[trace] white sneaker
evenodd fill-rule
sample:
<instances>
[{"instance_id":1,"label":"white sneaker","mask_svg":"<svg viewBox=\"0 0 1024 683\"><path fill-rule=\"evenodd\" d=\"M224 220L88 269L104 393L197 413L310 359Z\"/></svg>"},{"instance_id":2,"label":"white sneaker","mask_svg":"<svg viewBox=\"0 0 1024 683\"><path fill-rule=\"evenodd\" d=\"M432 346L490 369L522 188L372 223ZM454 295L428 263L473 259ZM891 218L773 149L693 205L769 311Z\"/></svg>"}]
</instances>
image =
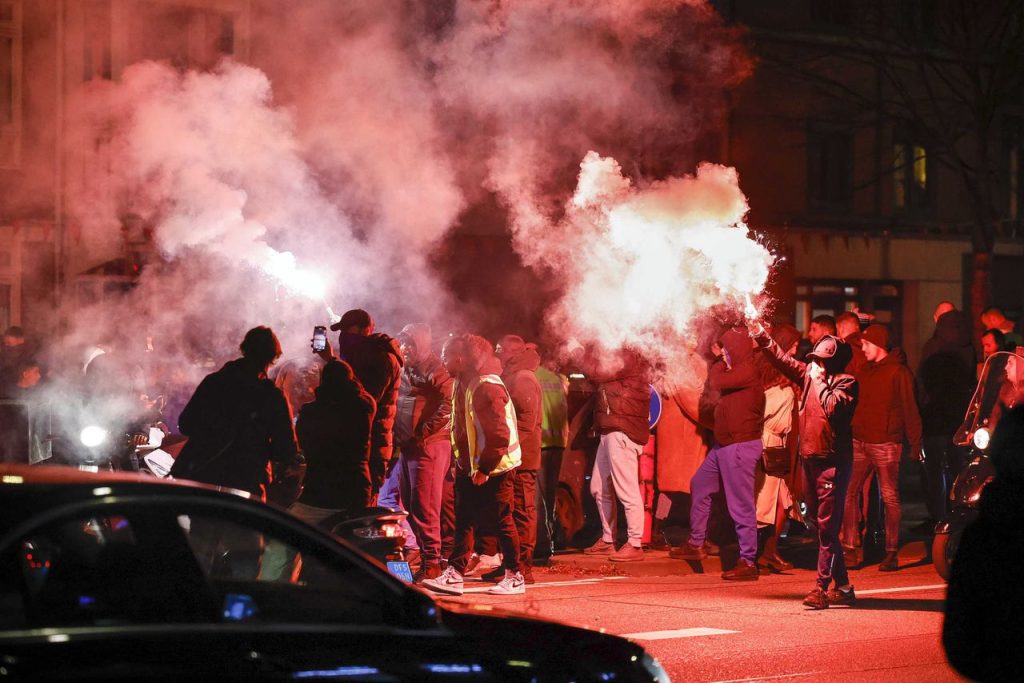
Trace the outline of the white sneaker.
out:
<instances>
[{"instance_id":1,"label":"white sneaker","mask_svg":"<svg viewBox=\"0 0 1024 683\"><path fill-rule=\"evenodd\" d=\"M526 591L524 578L520 572L513 572L506 570L504 579L487 591L489 594L502 595L507 595L524 594Z\"/></svg>"},{"instance_id":2,"label":"white sneaker","mask_svg":"<svg viewBox=\"0 0 1024 683\"><path fill-rule=\"evenodd\" d=\"M463 578L461 574L451 566L448 566L441 575L433 579L425 579L420 585L436 592L452 595L462 595L464 586Z\"/></svg>"}]
</instances>

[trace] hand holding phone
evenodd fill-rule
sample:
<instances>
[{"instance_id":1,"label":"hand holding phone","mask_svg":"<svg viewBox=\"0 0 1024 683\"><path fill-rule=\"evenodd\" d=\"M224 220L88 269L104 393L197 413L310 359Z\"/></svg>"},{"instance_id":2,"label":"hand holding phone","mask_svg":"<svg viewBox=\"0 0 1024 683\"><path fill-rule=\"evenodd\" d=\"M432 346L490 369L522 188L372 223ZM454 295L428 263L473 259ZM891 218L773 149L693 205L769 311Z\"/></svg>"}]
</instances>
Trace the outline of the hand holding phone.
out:
<instances>
[{"instance_id":1,"label":"hand holding phone","mask_svg":"<svg viewBox=\"0 0 1024 683\"><path fill-rule=\"evenodd\" d=\"M318 325L314 327L312 342L312 348L314 352L321 352L325 350L327 345L326 328L327 327Z\"/></svg>"}]
</instances>

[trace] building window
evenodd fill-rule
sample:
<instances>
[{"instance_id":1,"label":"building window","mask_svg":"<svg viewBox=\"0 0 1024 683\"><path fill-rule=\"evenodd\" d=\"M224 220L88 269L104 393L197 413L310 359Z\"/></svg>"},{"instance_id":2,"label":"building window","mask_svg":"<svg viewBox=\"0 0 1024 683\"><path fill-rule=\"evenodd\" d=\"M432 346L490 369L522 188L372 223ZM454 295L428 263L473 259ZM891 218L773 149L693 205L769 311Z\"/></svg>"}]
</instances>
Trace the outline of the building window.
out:
<instances>
[{"instance_id":1,"label":"building window","mask_svg":"<svg viewBox=\"0 0 1024 683\"><path fill-rule=\"evenodd\" d=\"M933 191L932 164L927 148L920 144L905 142L896 142L893 151L894 207L899 210L921 211L931 208Z\"/></svg>"},{"instance_id":2,"label":"building window","mask_svg":"<svg viewBox=\"0 0 1024 683\"><path fill-rule=\"evenodd\" d=\"M0 0L0 168L17 168L20 162L22 77L22 0Z\"/></svg>"},{"instance_id":3,"label":"building window","mask_svg":"<svg viewBox=\"0 0 1024 683\"><path fill-rule=\"evenodd\" d=\"M112 28L111 6L109 0L86 0L83 4L84 25L83 46L83 81L90 81L95 79L110 80L112 76Z\"/></svg>"},{"instance_id":4,"label":"building window","mask_svg":"<svg viewBox=\"0 0 1024 683\"><path fill-rule=\"evenodd\" d=\"M853 144L852 135L847 131L823 128L811 125L808 131L807 143L808 161L808 194L810 209L815 210L837 210L848 209L852 203L853 185Z\"/></svg>"},{"instance_id":5,"label":"building window","mask_svg":"<svg viewBox=\"0 0 1024 683\"><path fill-rule=\"evenodd\" d=\"M1024 175L1022 175L1022 163L1024 163L1024 120L1017 118L1010 118L1005 121L1003 132L1004 143L1003 147L1006 151L1004 181L1006 197L1006 218L1012 222L1019 222L1022 218L1021 212L1024 201Z\"/></svg>"}]
</instances>

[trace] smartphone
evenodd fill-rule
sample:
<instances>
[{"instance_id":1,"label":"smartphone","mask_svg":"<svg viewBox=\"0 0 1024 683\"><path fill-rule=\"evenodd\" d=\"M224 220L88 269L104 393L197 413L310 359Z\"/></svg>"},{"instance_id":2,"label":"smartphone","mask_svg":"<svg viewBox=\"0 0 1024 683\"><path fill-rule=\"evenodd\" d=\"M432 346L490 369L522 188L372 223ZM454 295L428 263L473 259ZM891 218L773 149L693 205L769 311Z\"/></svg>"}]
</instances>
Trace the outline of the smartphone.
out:
<instances>
[{"instance_id":1,"label":"smartphone","mask_svg":"<svg viewBox=\"0 0 1024 683\"><path fill-rule=\"evenodd\" d=\"M314 326L312 345L313 350L318 352L326 349L327 340L326 333L326 326Z\"/></svg>"}]
</instances>

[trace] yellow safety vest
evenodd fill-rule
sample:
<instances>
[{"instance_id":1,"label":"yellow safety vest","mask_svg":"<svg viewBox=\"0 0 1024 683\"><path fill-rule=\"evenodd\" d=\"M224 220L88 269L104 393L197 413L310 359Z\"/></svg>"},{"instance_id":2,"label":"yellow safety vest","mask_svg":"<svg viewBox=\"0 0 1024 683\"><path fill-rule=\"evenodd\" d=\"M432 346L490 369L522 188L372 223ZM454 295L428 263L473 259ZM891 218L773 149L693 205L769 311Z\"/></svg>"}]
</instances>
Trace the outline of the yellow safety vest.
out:
<instances>
[{"instance_id":1,"label":"yellow safety vest","mask_svg":"<svg viewBox=\"0 0 1024 683\"><path fill-rule=\"evenodd\" d=\"M499 385L504 389L509 398L505 406L505 418L509 433L509 445L508 450L495 468L491 471L490 475L498 475L520 466L521 462L521 450L518 435L516 416L514 407L507 389L498 375L488 374L474 379L467 388L464 395L467 438L470 452L470 475L475 474L479 469L479 457L486 445L483 439L483 431L473 407L472 397L475 390L484 382Z\"/></svg>"}]
</instances>

